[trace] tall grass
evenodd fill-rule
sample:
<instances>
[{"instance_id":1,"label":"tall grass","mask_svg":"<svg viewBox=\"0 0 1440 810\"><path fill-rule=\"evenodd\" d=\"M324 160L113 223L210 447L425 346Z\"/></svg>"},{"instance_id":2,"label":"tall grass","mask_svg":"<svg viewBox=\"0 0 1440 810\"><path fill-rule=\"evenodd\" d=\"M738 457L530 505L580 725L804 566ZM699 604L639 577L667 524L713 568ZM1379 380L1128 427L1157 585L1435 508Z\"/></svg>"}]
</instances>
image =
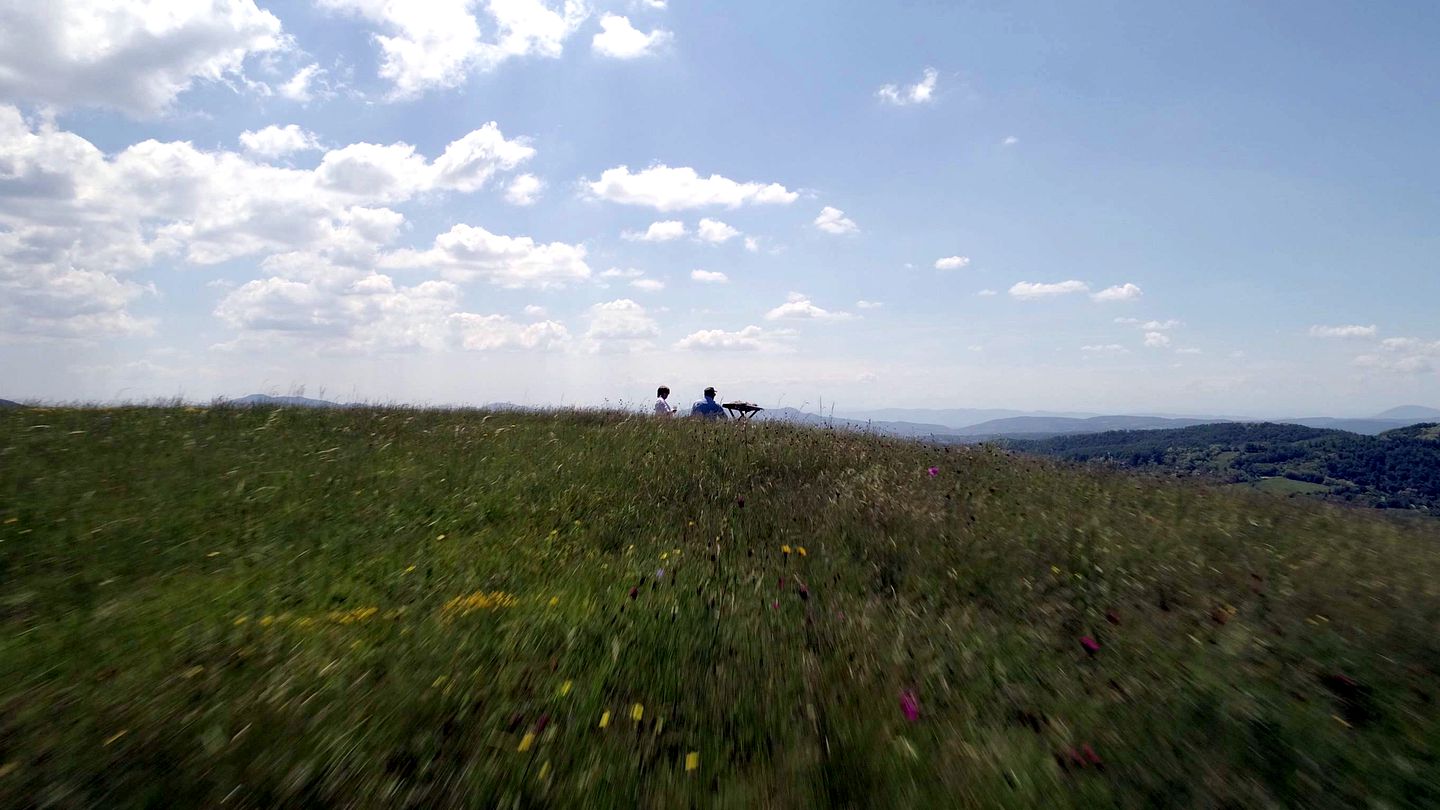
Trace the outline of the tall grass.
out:
<instances>
[{"instance_id":1,"label":"tall grass","mask_svg":"<svg viewBox=\"0 0 1440 810\"><path fill-rule=\"evenodd\" d=\"M890 439L773 424L667 423L609 413L488 413L367 409L326 411L210 408L0 411L0 806L1150 807L1440 806L1440 590L1440 551L1432 527L1396 525L1359 512L1065 467L988 448L933 448Z\"/></svg>"}]
</instances>

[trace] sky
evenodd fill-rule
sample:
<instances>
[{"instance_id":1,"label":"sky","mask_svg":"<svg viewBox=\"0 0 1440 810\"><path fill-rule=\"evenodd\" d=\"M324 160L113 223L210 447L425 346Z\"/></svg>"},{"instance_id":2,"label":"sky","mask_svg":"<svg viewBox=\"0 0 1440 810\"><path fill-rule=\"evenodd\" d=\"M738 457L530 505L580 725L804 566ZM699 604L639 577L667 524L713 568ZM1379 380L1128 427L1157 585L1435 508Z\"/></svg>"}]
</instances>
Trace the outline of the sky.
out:
<instances>
[{"instance_id":1,"label":"sky","mask_svg":"<svg viewBox=\"0 0 1440 810\"><path fill-rule=\"evenodd\" d=\"M693 2L689 0L50 0L0 0L0 398L100 402L301 393L336 400L427 404L634 405L667 383L683 404L711 384L726 398L817 409L977 407L1254 416L1368 415L1399 404L1440 405L1440 5L1418 1L1368 6L1301 2Z\"/></svg>"}]
</instances>

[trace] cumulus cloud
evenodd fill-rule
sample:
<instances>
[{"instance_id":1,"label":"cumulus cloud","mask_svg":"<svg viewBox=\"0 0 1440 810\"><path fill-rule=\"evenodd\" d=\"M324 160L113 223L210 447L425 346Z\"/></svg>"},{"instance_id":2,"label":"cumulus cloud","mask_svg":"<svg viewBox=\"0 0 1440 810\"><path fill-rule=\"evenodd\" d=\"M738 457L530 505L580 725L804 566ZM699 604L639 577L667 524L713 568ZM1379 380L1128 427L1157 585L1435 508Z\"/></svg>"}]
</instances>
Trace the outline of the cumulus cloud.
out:
<instances>
[{"instance_id":1,"label":"cumulus cloud","mask_svg":"<svg viewBox=\"0 0 1440 810\"><path fill-rule=\"evenodd\" d=\"M1141 288L1131 282L1120 285L1112 286L1092 294L1092 299L1098 302L1113 302L1134 300L1140 298L1143 294Z\"/></svg>"},{"instance_id":2,"label":"cumulus cloud","mask_svg":"<svg viewBox=\"0 0 1440 810\"><path fill-rule=\"evenodd\" d=\"M1009 294L1015 298L1024 299L1033 299L1088 292L1088 284L1077 280L1068 280L1063 282L1049 283L1018 282L1009 289Z\"/></svg>"},{"instance_id":3,"label":"cumulus cloud","mask_svg":"<svg viewBox=\"0 0 1440 810\"><path fill-rule=\"evenodd\" d=\"M938 78L938 72L932 68L925 68L921 80L915 84L906 86L893 84L886 84L877 91L877 96L887 103L902 106L927 103L931 102Z\"/></svg>"},{"instance_id":4,"label":"cumulus cloud","mask_svg":"<svg viewBox=\"0 0 1440 810\"><path fill-rule=\"evenodd\" d=\"M1164 348L1171 345L1171 338L1167 335L1161 332L1152 331L1144 334L1143 344L1147 347L1152 348Z\"/></svg>"},{"instance_id":5,"label":"cumulus cloud","mask_svg":"<svg viewBox=\"0 0 1440 810\"><path fill-rule=\"evenodd\" d=\"M521 325L501 315L483 315L459 310L460 288L447 281L427 281L410 287L398 285L388 275L327 264L323 259L313 258L266 264L280 274L252 281L228 293L215 308L217 318L242 334L231 349L297 342L316 350L332 352L431 350L454 349L476 351L506 348L529 349L561 347L569 340L568 330L561 324L549 320Z\"/></svg>"},{"instance_id":6,"label":"cumulus cloud","mask_svg":"<svg viewBox=\"0 0 1440 810\"><path fill-rule=\"evenodd\" d=\"M243 131L239 137L240 142L247 152L271 159L297 152L320 149L320 145L316 136L293 123L283 127L271 125L257 131Z\"/></svg>"},{"instance_id":7,"label":"cumulus cloud","mask_svg":"<svg viewBox=\"0 0 1440 810\"><path fill-rule=\"evenodd\" d=\"M956 255L937 259L934 263L935 269L944 270L951 270L963 268L970 264L970 258L963 256Z\"/></svg>"},{"instance_id":8,"label":"cumulus cloud","mask_svg":"<svg viewBox=\"0 0 1440 810\"><path fill-rule=\"evenodd\" d=\"M721 244L742 234L739 230L721 221L715 219L705 218L699 221L697 229L697 239L713 244Z\"/></svg>"},{"instance_id":9,"label":"cumulus cloud","mask_svg":"<svg viewBox=\"0 0 1440 810\"><path fill-rule=\"evenodd\" d=\"M433 247L426 251L398 250L381 257L381 266L395 268L421 268L437 270L443 278L455 281L484 280L503 287L553 288L589 279L591 271L585 260L585 246L556 242L541 244L529 237L516 237L494 234L482 227L461 224L436 237Z\"/></svg>"},{"instance_id":10,"label":"cumulus cloud","mask_svg":"<svg viewBox=\"0 0 1440 810\"><path fill-rule=\"evenodd\" d=\"M851 234L859 231L857 224L845 216L843 211L837 208L826 206L814 220L814 225L819 229L827 233L838 235Z\"/></svg>"},{"instance_id":11,"label":"cumulus cloud","mask_svg":"<svg viewBox=\"0 0 1440 810\"><path fill-rule=\"evenodd\" d=\"M1427 373L1433 371L1440 360L1440 340L1431 341L1410 337L1386 338L1379 343L1383 353L1359 355L1354 362L1358 366L1388 373L1409 375Z\"/></svg>"},{"instance_id":12,"label":"cumulus cloud","mask_svg":"<svg viewBox=\"0 0 1440 810\"><path fill-rule=\"evenodd\" d=\"M600 22L602 30L592 38L592 48L594 52L602 56L619 59L633 59L653 54L673 39L672 32L656 29L647 34L634 28L627 17L608 13L603 15Z\"/></svg>"},{"instance_id":13,"label":"cumulus cloud","mask_svg":"<svg viewBox=\"0 0 1440 810\"><path fill-rule=\"evenodd\" d=\"M529 206L535 204L545 184L533 174L525 173L513 178L506 191L505 198L510 204L520 206Z\"/></svg>"},{"instance_id":14,"label":"cumulus cloud","mask_svg":"<svg viewBox=\"0 0 1440 810\"><path fill-rule=\"evenodd\" d=\"M669 241L683 237L688 231L683 221L673 220L652 222L645 232L624 231L621 238L631 241L660 242Z\"/></svg>"},{"instance_id":15,"label":"cumulus cloud","mask_svg":"<svg viewBox=\"0 0 1440 810\"><path fill-rule=\"evenodd\" d=\"M769 320L794 319L829 320L844 320L853 317L849 313L838 311L829 311L814 304L805 294L793 292L787 297L787 301L766 313L765 318Z\"/></svg>"},{"instance_id":16,"label":"cumulus cloud","mask_svg":"<svg viewBox=\"0 0 1440 810\"><path fill-rule=\"evenodd\" d=\"M1341 325L1335 326L1315 325L1310 328L1309 333L1312 337L1331 338L1371 338L1377 336L1378 328L1373 324L1368 326L1360 325Z\"/></svg>"},{"instance_id":17,"label":"cumulus cloud","mask_svg":"<svg viewBox=\"0 0 1440 810\"><path fill-rule=\"evenodd\" d=\"M162 112L197 81L217 81L239 74L251 55L276 51L286 46L280 22L274 15L257 7L254 0L214 0L210 2L116 3L111 0L25 0L5 3L0 10L0 99L41 104L111 107L139 116Z\"/></svg>"},{"instance_id":18,"label":"cumulus cloud","mask_svg":"<svg viewBox=\"0 0 1440 810\"><path fill-rule=\"evenodd\" d=\"M789 330L768 330L752 325L737 331L727 331L718 329L695 331L676 342L675 347L682 350L709 351L768 351L783 348L785 340L793 336L793 332Z\"/></svg>"},{"instance_id":19,"label":"cumulus cloud","mask_svg":"<svg viewBox=\"0 0 1440 810\"><path fill-rule=\"evenodd\" d=\"M312 89L312 83L324 72L317 63L312 63L301 68L288 80L276 88L279 95L290 100L303 103L311 101L316 94Z\"/></svg>"},{"instance_id":20,"label":"cumulus cloud","mask_svg":"<svg viewBox=\"0 0 1440 810\"><path fill-rule=\"evenodd\" d=\"M589 14L584 0L567 0L557 8L539 0L432 0L425 2L389 2L385 0L317 0L322 7L360 17L379 26L385 33L373 36L381 52L380 76L392 82L392 97L411 98L431 88L456 87L473 71L493 69L508 59L527 56L560 57L565 40L577 30ZM475 12L483 10L485 20L478 19Z\"/></svg>"},{"instance_id":21,"label":"cumulus cloud","mask_svg":"<svg viewBox=\"0 0 1440 810\"><path fill-rule=\"evenodd\" d=\"M585 335L590 350L639 351L653 347L651 339L659 335L658 325L642 305L629 298L594 304L587 311L589 328Z\"/></svg>"},{"instance_id":22,"label":"cumulus cloud","mask_svg":"<svg viewBox=\"0 0 1440 810\"><path fill-rule=\"evenodd\" d=\"M630 281L630 286L642 291L649 292L657 292L664 289L666 285L663 281L655 279L643 278Z\"/></svg>"},{"instance_id":23,"label":"cumulus cloud","mask_svg":"<svg viewBox=\"0 0 1440 810\"><path fill-rule=\"evenodd\" d=\"M798 194L777 183L738 182L717 174L702 177L691 167L672 168L665 165L657 165L633 173L624 165L603 171L599 180L587 184L590 194L597 199L624 204L647 206L662 211L671 211L718 205L733 208L747 204L788 204L798 198Z\"/></svg>"},{"instance_id":24,"label":"cumulus cloud","mask_svg":"<svg viewBox=\"0 0 1440 810\"><path fill-rule=\"evenodd\" d=\"M1116 324L1134 325L1142 330L1149 331L1166 331L1183 325L1182 321L1175 319L1168 319L1164 321L1154 320L1143 321L1139 319L1131 317L1118 317L1113 320Z\"/></svg>"},{"instance_id":25,"label":"cumulus cloud","mask_svg":"<svg viewBox=\"0 0 1440 810\"><path fill-rule=\"evenodd\" d=\"M543 306L535 305L526 305L523 311L527 316L534 318L543 318L547 316L547 311Z\"/></svg>"},{"instance_id":26,"label":"cumulus cloud","mask_svg":"<svg viewBox=\"0 0 1440 810\"><path fill-rule=\"evenodd\" d=\"M694 282L709 284L719 284L728 283L729 279L725 273L717 271L708 271L701 269L696 269L691 272L690 277Z\"/></svg>"}]
</instances>

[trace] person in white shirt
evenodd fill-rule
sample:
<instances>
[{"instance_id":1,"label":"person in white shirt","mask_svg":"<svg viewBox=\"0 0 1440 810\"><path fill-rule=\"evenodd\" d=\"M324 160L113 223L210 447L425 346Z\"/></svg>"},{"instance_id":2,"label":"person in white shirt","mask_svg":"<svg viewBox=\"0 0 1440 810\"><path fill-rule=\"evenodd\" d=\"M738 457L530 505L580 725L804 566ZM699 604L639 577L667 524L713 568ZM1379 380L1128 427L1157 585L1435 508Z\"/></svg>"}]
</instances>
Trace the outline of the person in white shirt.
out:
<instances>
[{"instance_id":1,"label":"person in white shirt","mask_svg":"<svg viewBox=\"0 0 1440 810\"><path fill-rule=\"evenodd\" d=\"M657 390L657 399L655 403L654 412L657 417L664 418L669 418L673 417L677 409L667 401L671 390L665 386L660 386Z\"/></svg>"}]
</instances>

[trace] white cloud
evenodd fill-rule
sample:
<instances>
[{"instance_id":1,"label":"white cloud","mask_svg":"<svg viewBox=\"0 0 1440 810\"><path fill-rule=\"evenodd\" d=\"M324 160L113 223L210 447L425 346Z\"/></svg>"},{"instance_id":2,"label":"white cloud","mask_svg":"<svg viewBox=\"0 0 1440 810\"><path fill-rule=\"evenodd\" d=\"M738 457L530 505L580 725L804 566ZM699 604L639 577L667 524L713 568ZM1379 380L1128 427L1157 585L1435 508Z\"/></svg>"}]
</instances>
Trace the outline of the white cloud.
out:
<instances>
[{"instance_id":1,"label":"white cloud","mask_svg":"<svg viewBox=\"0 0 1440 810\"><path fill-rule=\"evenodd\" d=\"M798 194L777 183L764 184L752 182L741 183L716 174L703 178L691 167L672 168L664 165L655 165L634 174L624 165L604 171L599 180L587 184L589 191L595 198L617 203L648 206L664 212L718 205L734 208L746 204L788 204L798 198Z\"/></svg>"},{"instance_id":2,"label":"white cloud","mask_svg":"<svg viewBox=\"0 0 1440 810\"><path fill-rule=\"evenodd\" d=\"M1368 338L1377 336L1378 328L1374 325L1351 325L1331 326L1315 325L1310 328L1309 333L1312 337L1333 338Z\"/></svg>"},{"instance_id":3,"label":"white cloud","mask_svg":"<svg viewBox=\"0 0 1440 810\"><path fill-rule=\"evenodd\" d=\"M1118 344L1105 344L1101 345L1084 345L1079 348L1083 352L1093 354L1119 354L1128 353L1129 350L1123 346Z\"/></svg>"},{"instance_id":4,"label":"white cloud","mask_svg":"<svg viewBox=\"0 0 1440 810\"><path fill-rule=\"evenodd\" d=\"M511 205L524 206L533 205L538 199L540 193L544 187L544 183L533 174L525 173L513 178L506 191L505 198Z\"/></svg>"},{"instance_id":5,"label":"white cloud","mask_svg":"<svg viewBox=\"0 0 1440 810\"><path fill-rule=\"evenodd\" d=\"M645 292L657 292L665 288L665 282L656 279L642 278L630 281L630 286Z\"/></svg>"},{"instance_id":6,"label":"white cloud","mask_svg":"<svg viewBox=\"0 0 1440 810\"><path fill-rule=\"evenodd\" d=\"M320 149L320 145L316 136L294 124L283 126L270 125L258 131L244 131L238 138L246 151L263 157L272 159L296 152Z\"/></svg>"},{"instance_id":7,"label":"white cloud","mask_svg":"<svg viewBox=\"0 0 1440 810\"><path fill-rule=\"evenodd\" d=\"M1018 144L1019 140L1018 137L1011 135L1004 138L1001 143L1002 146L1012 146Z\"/></svg>"},{"instance_id":8,"label":"white cloud","mask_svg":"<svg viewBox=\"0 0 1440 810\"><path fill-rule=\"evenodd\" d=\"M660 242L673 240L683 237L687 232L686 226L682 221L674 220L652 222L645 232L626 231L622 233L622 238L631 241Z\"/></svg>"},{"instance_id":9,"label":"white cloud","mask_svg":"<svg viewBox=\"0 0 1440 810\"><path fill-rule=\"evenodd\" d=\"M448 145L443 153L433 163L433 184L438 187L468 192L480 189L496 171L508 171L531 159L537 152L522 138L507 140L495 122L491 121Z\"/></svg>"},{"instance_id":10,"label":"white cloud","mask_svg":"<svg viewBox=\"0 0 1440 810\"><path fill-rule=\"evenodd\" d=\"M1087 292L1089 287L1083 282L1076 280L1069 280L1058 283L1046 283L1018 282L1009 289L1009 294L1015 298L1024 299L1032 299Z\"/></svg>"},{"instance_id":11,"label":"white cloud","mask_svg":"<svg viewBox=\"0 0 1440 810\"><path fill-rule=\"evenodd\" d=\"M315 62L299 69L292 78L281 85L278 89L279 95L290 100L303 103L311 101L314 97L314 93L311 89L311 84L319 74L324 72Z\"/></svg>"},{"instance_id":12,"label":"white cloud","mask_svg":"<svg viewBox=\"0 0 1440 810\"><path fill-rule=\"evenodd\" d=\"M840 235L855 233L860 230L854 221L845 217L843 211L834 207L826 206L814 220L814 225L821 230L831 234Z\"/></svg>"},{"instance_id":13,"label":"white cloud","mask_svg":"<svg viewBox=\"0 0 1440 810\"><path fill-rule=\"evenodd\" d=\"M834 320L844 320L852 317L849 313L837 311L830 311L817 306L803 293L791 292L786 302L766 313L765 318L769 320L793 319Z\"/></svg>"},{"instance_id":14,"label":"white cloud","mask_svg":"<svg viewBox=\"0 0 1440 810\"><path fill-rule=\"evenodd\" d=\"M1436 367L1436 362L1440 360L1440 340L1428 341L1411 337L1396 337L1380 341L1384 354L1369 354L1356 357L1354 363L1359 366L1389 373L1411 375L1432 372Z\"/></svg>"},{"instance_id":15,"label":"white cloud","mask_svg":"<svg viewBox=\"0 0 1440 810\"><path fill-rule=\"evenodd\" d=\"M1199 355L1203 353L1201 349L1192 347L1185 347L1181 348L1176 348L1176 354Z\"/></svg>"},{"instance_id":16,"label":"white cloud","mask_svg":"<svg viewBox=\"0 0 1440 810\"><path fill-rule=\"evenodd\" d=\"M700 240L714 244L721 244L742 234L739 230L719 220L704 218L699 221L697 229L697 236Z\"/></svg>"},{"instance_id":17,"label":"white cloud","mask_svg":"<svg viewBox=\"0 0 1440 810\"><path fill-rule=\"evenodd\" d=\"M1137 318L1129 317L1116 317L1113 323L1125 325L1133 325L1144 331L1166 331L1183 325L1183 321L1175 319L1169 319L1164 321L1154 320L1143 321Z\"/></svg>"},{"instance_id":18,"label":"white cloud","mask_svg":"<svg viewBox=\"0 0 1440 810\"><path fill-rule=\"evenodd\" d=\"M635 5L640 8L647 8L651 10L657 10L662 11L667 8L667 0L636 0Z\"/></svg>"},{"instance_id":19,"label":"white cloud","mask_svg":"<svg viewBox=\"0 0 1440 810\"><path fill-rule=\"evenodd\" d=\"M970 264L970 258L956 255L939 259L934 262L935 269L944 270L951 270L963 268Z\"/></svg>"},{"instance_id":20,"label":"white cloud","mask_svg":"<svg viewBox=\"0 0 1440 810\"><path fill-rule=\"evenodd\" d=\"M744 246L747 252L757 252L759 249L759 242L757 238L747 236L744 240Z\"/></svg>"},{"instance_id":21,"label":"white cloud","mask_svg":"<svg viewBox=\"0 0 1440 810\"><path fill-rule=\"evenodd\" d=\"M533 318L543 318L547 316L547 311L543 306L535 305L528 305L524 307L524 314Z\"/></svg>"},{"instance_id":22,"label":"white cloud","mask_svg":"<svg viewBox=\"0 0 1440 810\"><path fill-rule=\"evenodd\" d=\"M990 297L998 295L998 291L991 289L982 289L977 292L976 295L982 297Z\"/></svg>"},{"instance_id":23,"label":"white cloud","mask_svg":"<svg viewBox=\"0 0 1440 810\"><path fill-rule=\"evenodd\" d=\"M758 326L752 325L737 331L727 331L718 329L697 331L679 340L675 345L676 349L703 351L769 351L784 348L784 341L795 334L790 330L766 330Z\"/></svg>"},{"instance_id":24,"label":"white cloud","mask_svg":"<svg viewBox=\"0 0 1440 810\"><path fill-rule=\"evenodd\" d=\"M1122 285L1112 286L1091 295L1092 299L1098 302L1107 302L1126 301L1138 299L1143 294L1141 288L1131 283L1126 283Z\"/></svg>"},{"instance_id":25,"label":"white cloud","mask_svg":"<svg viewBox=\"0 0 1440 810\"><path fill-rule=\"evenodd\" d=\"M619 59L631 59L653 54L673 39L673 34L668 31L656 29L647 34L634 28L627 17L611 14L604 14L600 22L602 30L592 38L592 48L598 55Z\"/></svg>"},{"instance_id":26,"label":"white cloud","mask_svg":"<svg viewBox=\"0 0 1440 810\"><path fill-rule=\"evenodd\" d=\"M633 279L643 277L643 271L633 268L620 268L612 267L600 273L598 278L605 279Z\"/></svg>"},{"instance_id":27,"label":"white cloud","mask_svg":"<svg viewBox=\"0 0 1440 810\"><path fill-rule=\"evenodd\" d=\"M1150 331L1145 333L1143 341L1144 346L1151 348L1164 348L1170 346L1171 342L1171 338L1167 335L1161 332Z\"/></svg>"},{"instance_id":28,"label":"white cloud","mask_svg":"<svg viewBox=\"0 0 1440 810\"><path fill-rule=\"evenodd\" d=\"M893 84L887 84L881 87L877 92L878 97L889 103L901 106L931 102L938 77L938 72L932 68L926 68L920 81L914 85L904 86Z\"/></svg>"},{"instance_id":29,"label":"white cloud","mask_svg":"<svg viewBox=\"0 0 1440 810\"><path fill-rule=\"evenodd\" d=\"M729 279L725 273L717 271L708 271L701 269L696 269L691 271L690 278L697 283L718 284L728 283Z\"/></svg>"},{"instance_id":30,"label":"white cloud","mask_svg":"<svg viewBox=\"0 0 1440 810\"><path fill-rule=\"evenodd\" d=\"M208 2L147 2L117 3L112 0L19 0L0 7L0 99L41 104L112 107L132 114L147 115L162 112L197 81L218 81L240 73L248 56L280 50L285 44L281 23L274 15L257 7L254 0L212 0Z\"/></svg>"},{"instance_id":31,"label":"white cloud","mask_svg":"<svg viewBox=\"0 0 1440 810\"><path fill-rule=\"evenodd\" d=\"M542 288L559 287L590 278L591 272L585 260L585 246L555 242L541 244L528 237L514 237L494 234L481 227L461 224L436 237L432 248L424 251L400 250L381 257L381 267L436 269L446 279L460 281L482 279L503 287L515 288L526 287Z\"/></svg>"},{"instance_id":32,"label":"white cloud","mask_svg":"<svg viewBox=\"0 0 1440 810\"><path fill-rule=\"evenodd\" d=\"M882 302L878 302L865 300L860 300L856 302L857 308L864 309L876 309L884 306Z\"/></svg>"},{"instance_id":33,"label":"white cloud","mask_svg":"<svg viewBox=\"0 0 1440 810\"><path fill-rule=\"evenodd\" d=\"M585 335L592 351L604 350L637 351L653 347L650 339L659 335L659 327L642 305L629 298L594 304L587 311L590 326Z\"/></svg>"},{"instance_id":34,"label":"white cloud","mask_svg":"<svg viewBox=\"0 0 1440 810\"><path fill-rule=\"evenodd\" d=\"M307 278L276 276L251 281L226 295L215 308L216 317L241 334L229 347L240 348L290 342L329 352L357 352L454 349L476 351L509 348L526 349L557 348L570 339L564 326L551 320L520 325L501 315L481 315L458 310L460 288L446 281L427 281L411 287L397 286L389 276L339 267L315 260L306 268Z\"/></svg>"},{"instance_id":35,"label":"white cloud","mask_svg":"<svg viewBox=\"0 0 1440 810\"><path fill-rule=\"evenodd\" d=\"M393 83L393 98L411 98L429 89L459 86L473 70L490 70L511 58L533 55L552 58L562 55L564 40L576 31L589 14L583 0L567 0L557 9L540 0L486 0L482 5L488 18L483 25L473 12L482 6L479 0L428 0L424 2L392 2L388 0L318 0L321 7L352 14L379 25L386 33L373 36L381 52L380 76ZM482 30L489 29L491 37L482 37Z\"/></svg>"}]
</instances>

